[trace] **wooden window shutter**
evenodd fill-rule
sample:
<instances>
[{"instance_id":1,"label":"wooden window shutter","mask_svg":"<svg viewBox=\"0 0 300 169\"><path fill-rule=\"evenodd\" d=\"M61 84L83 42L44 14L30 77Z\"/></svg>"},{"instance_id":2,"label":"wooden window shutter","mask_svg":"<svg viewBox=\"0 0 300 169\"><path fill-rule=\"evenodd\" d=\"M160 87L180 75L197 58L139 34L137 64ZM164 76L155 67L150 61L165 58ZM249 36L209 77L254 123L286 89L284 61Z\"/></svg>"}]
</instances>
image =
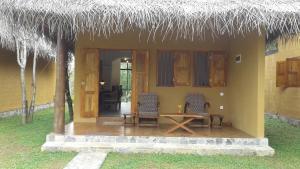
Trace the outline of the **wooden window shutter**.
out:
<instances>
[{"instance_id":1,"label":"wooden window shutter","mask_svg":"<svg viewBox=\"0 0 300 169\"><path fill-rule=\"evenodd\" d=\"M287 85L287 72L286 61L279 61L281 62L277 62L276 67L276 87L286 87Z\"/></svg>"},{"instance_id":2,"label":"wooden window shutter","mask_svg":"<svg viewBox=\"0 0 300 169\"><path fill-rule=\"evenodd\" d=\"M191 52L185 52L177 51L179 52L174 52L174 80L174 84L177 86L187 86L191 85Z\"/></svg>"},{"instance_id":3,"label":"wooden window shutter","mask_svg":"<svg viewBox=\"0 0 300 169\"><path fill-rule=\"evenodd\" d=\"M149 90L148 77L149 79L149 52L145 50L133 50L132 53L132 61L133 59L132 68L132 87L131 104L131 108L132 112L137 112L137 108L138 96L140 93L148 92Z\"/></svg>"},{"instance_id":4,"label":"wooden window shutter","mask_svg":"<svg viewBox=\"0 0 300 169\"><path fill-rule=\"evenodd\" d=\"M210 73L209 82L211 87L222 87L226 86L226 55L222 52L211 52L209 55L209 61Z\"/></svg>"},{"instance_id":5,"label":"wooden window shutter","mask_svg":"<svg viewBox=\"0 0 300 169\"><path fill-rule=\"evenodd\" d=\"M286 60L287 74L287 86L290 87L300 87L300 59L296 58L291 58Z\"/></svg>"}]
</instances>

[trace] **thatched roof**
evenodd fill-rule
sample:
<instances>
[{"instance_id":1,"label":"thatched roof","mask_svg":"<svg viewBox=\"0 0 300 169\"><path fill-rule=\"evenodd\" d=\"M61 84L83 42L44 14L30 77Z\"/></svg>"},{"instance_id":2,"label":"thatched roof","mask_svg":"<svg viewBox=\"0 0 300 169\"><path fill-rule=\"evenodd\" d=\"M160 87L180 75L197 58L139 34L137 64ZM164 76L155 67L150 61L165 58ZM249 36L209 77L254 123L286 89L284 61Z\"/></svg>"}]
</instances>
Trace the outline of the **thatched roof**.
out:
<instances>
[{"instance_id":1,"label":"thatched roof","mask_svg":"<svg viewBox=\"0 0 300 169\"><path fill-rule=\"evenodd\" d=\"M20 27L14 27L14 25L8 22L5 18L1 18L0 21L0 47L8 49L14 51L16 50L16 41L26 41L27 47L30 51L33 51L35 47L37 48L37 52L40 57L53 58L55 57L55 45L52 44L50 40L49 40L44 36L35 32L24 29L26 28Z\"/></svg>"},{"instance_id":2,"label":"thatched roof","mask_svg":"<svg viewBox=\"0 0 300 169\"><path fill-rule=\"evenodd\" d=\"M260 35L262 31L267 31L269 35L293 35L300 32L300 2L297 0L1 0L0 5L0 15L6 16L9 20L13 20L18 24L34 30L41 30L46 26L50 33L55 33L60 28L63 30L66 36L72 36L85 31L98 35L107 37L114 33L121 33L130 30L137 29L143 32L148 32L150 37L155 37L158 33L168 37L182 38L192 40L195 38L205 38L205 36L217 37L223 35L233 36L237 34L243 34L252 31L257 31ZM206 35L207 31L211 33Z\"/></svg>"},{"instance_id":3,"label":"thatched roof","mask_svg":"<svg viewBox=\"0 0 300 169\"><path fill-rule=\"evenodd\" d=\"M29 51L33 51L35 47L37 48L37 52L40 57L53 58L55 57L55 45L49 40L44 36L42 34L38 34L35 32L24 29L26 28L20 27L14 27L4 19L2 19L4 18L0 19L0 48L5 48L9 50L14 51L16 50L16 41L26 41L27 47Z\"/></svg>"}]
</instances>

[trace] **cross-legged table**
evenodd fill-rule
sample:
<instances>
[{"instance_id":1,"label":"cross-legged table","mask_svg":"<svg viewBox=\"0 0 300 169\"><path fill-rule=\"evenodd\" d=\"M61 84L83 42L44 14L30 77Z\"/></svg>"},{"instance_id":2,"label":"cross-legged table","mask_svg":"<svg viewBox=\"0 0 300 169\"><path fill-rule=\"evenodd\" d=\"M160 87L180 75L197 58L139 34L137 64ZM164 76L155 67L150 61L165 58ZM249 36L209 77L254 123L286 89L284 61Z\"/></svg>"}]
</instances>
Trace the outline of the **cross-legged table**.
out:
<instances>
[{"instance_id":1,"label":"cross-legged table","mask_svg":"<svg viewBox=\"0 0 300 169\"><path fill-rule=\"evenodd\" d=\"M168 134L180 128L181 128L192 134L196 134L195 133L192 129L185 125L196 119L203 119L208 118L208 117L201 115L193 113L194 114L188 113L173 113L171 114L161 114L160 117L164 117L168 119L174 123L175 125L175 126L169 129L166 133ZM182 121L178 121L174 118L181 118L183 119Z\"/></svg>"}]
</instances>

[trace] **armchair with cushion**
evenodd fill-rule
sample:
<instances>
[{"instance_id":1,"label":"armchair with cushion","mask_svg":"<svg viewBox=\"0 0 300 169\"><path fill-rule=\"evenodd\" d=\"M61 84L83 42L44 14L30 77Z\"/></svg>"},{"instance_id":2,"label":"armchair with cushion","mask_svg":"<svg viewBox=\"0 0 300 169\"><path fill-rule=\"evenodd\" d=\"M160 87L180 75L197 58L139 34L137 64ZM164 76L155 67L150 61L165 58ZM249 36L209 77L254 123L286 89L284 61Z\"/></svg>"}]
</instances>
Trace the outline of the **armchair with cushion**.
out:
<instances>
[{"instance_id":1,"label":"armchair with cushion","mask_svg":"<svg viewBox=\"0 0 300 169\"><path fill-rule=\"evenodd\" d=\"M184 113L195 113L201 115L205 118L207 119L208 123L207 125L203 124L204 122L204 120L194 120L191 126L198 127L208 127L210 126L209 122L210 124L208 109L210 106L211 105L207 102L206 102L204 97L202 94L198 94L197 93L193 94L188 94L185 99Z\"/></svg>"},{"instance_id":2,"label":"armchair with cushion","mask_svg":"<svg viewBox=\"0 0 300 169\"><path fill-rule=\"evenodd\" d=\"M152 93L140 93L138 97L138 111L137 116L138 122L138 126L158 126L158 121L159 117L158 106L159 106L158 97L156 94Z\"/></svg>"}]
</instances>

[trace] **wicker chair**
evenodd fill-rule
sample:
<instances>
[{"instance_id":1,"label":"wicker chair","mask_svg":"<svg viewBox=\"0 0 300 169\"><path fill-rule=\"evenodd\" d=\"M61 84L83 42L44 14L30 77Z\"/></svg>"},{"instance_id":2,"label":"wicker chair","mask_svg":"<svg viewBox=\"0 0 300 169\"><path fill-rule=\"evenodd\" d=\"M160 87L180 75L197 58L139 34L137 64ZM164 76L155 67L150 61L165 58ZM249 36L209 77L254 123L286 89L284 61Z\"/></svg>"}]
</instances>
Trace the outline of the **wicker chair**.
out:
<instances>
[{"instance_id":1,"label":"wicker chair","mask_svg":"<svg viewBox=\"0 0 300 169\"><path fill-rule=\"evenodd\" d=\"M138 120L138 126L156 126L160 125L158 123L159 116L158 107L159 106L158 97L156 94L152 93L143 93L138 95L138 112L137 116Z\"/></svg>"},{"instance_id":2,"label":"wicker chair","mask_svg":"<svg viewBox=\"0 0 300 169\"><path fill-rule=\"evenodd\" d=\"M206 103L204 96L201 94L188 94L185 99L184 113L195 113L203 116L207 119L208 123L209 124L204 124L204 120L194 120L190 125L194 127L210 127L210 123L209 114L207 109L208 109L210 105L207 101Z\"/></svg>"}]
</instances>

